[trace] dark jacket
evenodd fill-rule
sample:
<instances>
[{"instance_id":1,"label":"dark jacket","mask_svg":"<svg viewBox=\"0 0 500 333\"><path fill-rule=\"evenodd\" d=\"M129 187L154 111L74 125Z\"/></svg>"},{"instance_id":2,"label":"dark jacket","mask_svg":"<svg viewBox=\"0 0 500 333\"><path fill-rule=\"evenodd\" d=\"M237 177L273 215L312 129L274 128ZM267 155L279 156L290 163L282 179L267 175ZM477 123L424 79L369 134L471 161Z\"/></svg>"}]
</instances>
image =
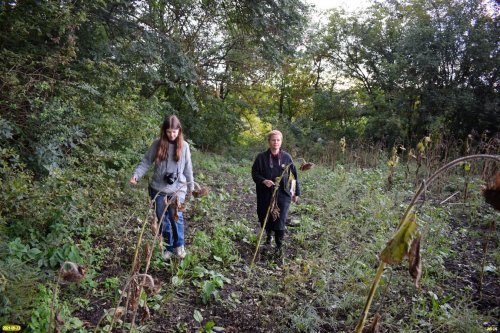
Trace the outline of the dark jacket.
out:
<instances>
[{"instance_id":1,"label":"dark jacket","mask_svg":"<svg viewBox=\"0 0 500 333\"><path fill-rule=\"evenodd\" d=\"M263 225L272 197L274 187L266 187L262 182L267 179L275 181L277 177L281 176L286 167L290 165L288 171L283 175L277 193L277 200L280 211L280 216L274 222L270 213L266 225L266 230L284 230L289 207L291 200L291 195L288 181L290 172L294 176L296 183L295 195L300 196L301 192L297 174L297 170L290 155L281 149L277 159L272 159L270 149L266 151L258 154L252 166L252 178L256 184L257 204L257 212L261 226Z\"/></svg>"}]
</instances>

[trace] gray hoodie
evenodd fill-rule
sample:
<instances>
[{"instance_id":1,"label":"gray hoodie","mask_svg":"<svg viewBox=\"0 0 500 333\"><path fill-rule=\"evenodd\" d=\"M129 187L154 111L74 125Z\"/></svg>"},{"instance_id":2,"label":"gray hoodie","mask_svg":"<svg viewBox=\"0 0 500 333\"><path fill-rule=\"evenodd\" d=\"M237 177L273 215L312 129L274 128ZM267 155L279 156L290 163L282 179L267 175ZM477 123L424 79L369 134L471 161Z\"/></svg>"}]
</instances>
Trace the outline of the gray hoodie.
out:
<instances>
[{"instance_id":1,"label":"gray hoodie","mask_svg":"<svg viewBox=\"0 0 500 333\"><path fill-rule=\"evenodd\" d=\"M169 143L168 150L168 158L162 161L158 164L155 163L155 158L159 143L159 139L156 139L144 156L141 162L135 170L133 174L136 178L138 180L148 171L152 164L154 164L154 172L150 181L150 185L154 190L163 192L169 195L175 193L179 196L180 200L184 201L187 191L191 193L194 189L194 183L192 165L189 144L183 140L183 149L180 160L177 163L173 158L175 154L175 144ZM173 184L169 184L163 180L166 173L172 173L174 177L177 176L177 178Z\"/></svg>"}]
</instances>

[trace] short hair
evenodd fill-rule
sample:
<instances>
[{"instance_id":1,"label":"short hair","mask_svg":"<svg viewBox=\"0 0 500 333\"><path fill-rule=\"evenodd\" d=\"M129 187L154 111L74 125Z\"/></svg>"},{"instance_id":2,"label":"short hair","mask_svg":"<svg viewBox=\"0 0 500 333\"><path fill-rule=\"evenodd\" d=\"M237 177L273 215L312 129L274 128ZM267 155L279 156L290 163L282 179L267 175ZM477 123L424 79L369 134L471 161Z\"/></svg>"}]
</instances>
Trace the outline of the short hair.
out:
<instances>
[{"instance_id":1,"label":"short hair","mask_svg":"<svg viewBox=\"0 0 500 333\"><path fill-rule=\"evenodd\" d=\"M270 131L267 135L267 139L269 141L273 135L274 137L275 135L280 136L281 139L283 139L283 133L278 130L274 130Z\"/></svg>"}]
</instances>

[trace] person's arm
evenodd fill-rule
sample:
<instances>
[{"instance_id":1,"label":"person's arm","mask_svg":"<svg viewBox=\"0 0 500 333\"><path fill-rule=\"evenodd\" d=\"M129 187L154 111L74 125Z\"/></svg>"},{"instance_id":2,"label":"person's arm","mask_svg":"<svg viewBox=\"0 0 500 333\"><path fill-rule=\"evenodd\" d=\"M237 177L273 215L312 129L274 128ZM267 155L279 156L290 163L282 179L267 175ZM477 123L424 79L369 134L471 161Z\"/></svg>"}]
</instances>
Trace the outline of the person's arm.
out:
<instances>
[{"instance_id":1,"label":"person's arm","mask_svg":"<svg viewBox=\"0 0 500 333\"><path fill-rule=\"evenodd\" d=\"M256 184L262 184L266 179L261 173L261 154L258 154L253 164L252 169L252 178Z\"/></svg>"},{"instance_id":2,"label":"person's arm","mask_svg":"<svg viewBox=\"0 0 500 333\"><path fill-rule=\"evenodd\" d=\"M158 145L158 140L154 142L144 156L140 163L134 171L132 176L130 180L131 185L136 185L138 180L148 171L150 167L153 163L155 158Z\"/></svg>"},{"instance_id":3,"label":"person's arm","mask_svg":"<svg viewBox=\"0 0 500 333\"><path fill-rule=\"evenodd\" d=\"M194 179L193 174L192 163L189 145L185 142L184 141L185 149L185 164L183 173L186 178L187 186L187 192L189 196L193 191L194 189Z\"/></svg>"}]
</instances>

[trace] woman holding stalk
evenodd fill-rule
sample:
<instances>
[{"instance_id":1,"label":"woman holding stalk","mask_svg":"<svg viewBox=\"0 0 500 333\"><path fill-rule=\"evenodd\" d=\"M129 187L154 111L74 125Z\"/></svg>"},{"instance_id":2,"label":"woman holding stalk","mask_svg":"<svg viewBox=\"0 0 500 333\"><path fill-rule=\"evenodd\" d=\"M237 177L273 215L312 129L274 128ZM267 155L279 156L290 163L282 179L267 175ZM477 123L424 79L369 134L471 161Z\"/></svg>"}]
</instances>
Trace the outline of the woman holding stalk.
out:
<instances>
[{"instance_id":1,"label":"woman holding stalk","mask_svg":"<svg viewBox=\"0 0 500 333\"><path fill-rule=\"evenodd\" d=\"M184 141L181 123L176 116L172 115L165 119L162 126L159 139L155 140L134 172L130 180L130 184L135 185L154 163L154 172L148 187L150 197L155 200L156 214L159 222L164 213L164 218L160 223L162 235L167 244L163 257L168 260L175 254L181 258L185 257L186 253L184 245L184 220L183 213L179 211L177 221L171 204L165 212L165 204L176 203L177 198L181 204L185 201L186 196L190 196L194 188L194 182L190 150L188 143Z\"/></svg>"},{"instance_id":2,"label":"woman holding stalk","mask_svg":"<svg viewBox=\"0 0 500 333\"><path fill-rule=\"evenodd\" d=\"M288 214L288 210L292 201L297 203L301 193L297 175L297 171L290 154L281 149L283 134L277 130L273 130L267 134L269 149L257 155L252 167L252 178L256 184L257 204L257 215L262 228L265 223L266 237L266 245L271 246L273 230L275 235L276 249L276 253L281 256L285 229L285 225ZM279 182L277 185L277 180L280 176Z\"/></svg>"}]
</instances>

